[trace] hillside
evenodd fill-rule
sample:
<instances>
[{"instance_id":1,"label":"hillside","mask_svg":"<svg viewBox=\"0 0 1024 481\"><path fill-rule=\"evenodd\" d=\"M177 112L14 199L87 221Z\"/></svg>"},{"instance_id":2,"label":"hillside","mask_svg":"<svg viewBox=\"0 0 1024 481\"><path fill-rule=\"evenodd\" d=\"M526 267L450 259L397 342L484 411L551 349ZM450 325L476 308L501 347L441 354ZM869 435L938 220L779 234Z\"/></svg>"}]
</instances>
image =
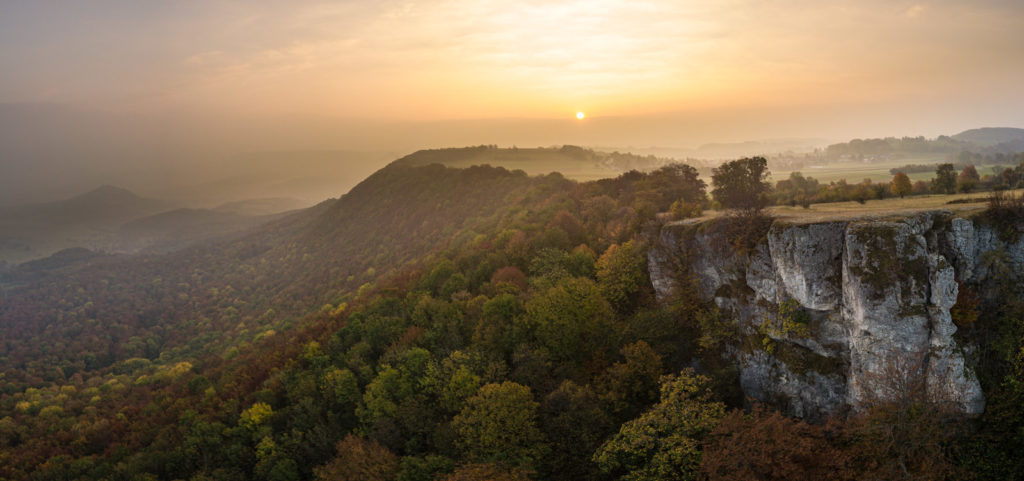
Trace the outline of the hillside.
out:
<instances>
[{"instance_id":1,"label":"hillside","mask_svg":"<svg viewBox=\"0 0 1024 481\"><path fill-rule=\"evenodd\" d=\"M1016 128L993 128L984 128L972 129L953 135L952 138L962 141L969 142L982 147L990 147L1007 143L1024 141L1024 129Z\"/></svg>"},{"instance_id":2,"label":"hillside","mask_svg":"<svg viewBox=\"0 0 1024 481\"><path fill-rule=\"evenodd\" d=\"M74 459L90 459L90 476L101 476L112 463L123 462L170 479L221 469L219 479L266 477L249 456L220 458L236 441L222 438L210 452L218 461L205 465L156 460L160 452L188 458L190 430L177 420L198 414L209 422L235 422L231 407L266 399L287 418L300 413L287 407L312 393L299 394L274 372L290 371L312 340L338 356L349 356L361 392L395 355L403 356L405 342L431 349L439 362L456 350L470 348L473 328L459 319L477 319L486 301L526 288L524 271L541 286L570 280L562 272L593 277L597 252L630 239L644 222L632 205L641 200L660 210L669 206L656 187L679 184L666 174L577 185L557 175L533 178L499 168L412 167L395 164L376 173L339 199L287 216L240 238L157 256L98 258L58 269L24 287L8 291L0 310L0 335L9 340L2 348L5 384L0 417L9 416L23 435L2 438L7 447L2 477L34 471L51 472L74 468L60 460L39 465L54 454L48 440L66 439L58 451ZM292 419L304 432L286 443L301 476L330 458L333 444L350 429L353 411L315 394L306 420ZM595 353L565 351L555 354L566 376L589 380L608 365ZM604 323L636 308L629 301L598 301L595 280L573 284L596 303ZM78 434L70 430L42 436L29 434L45 427L36 413L54 412L59 403L64 422L94 425ZM508 368L533 370L542 366L518 361L487 376L505 377ZM601 346L599 355L617 359L619 346ZM52 396L73 389L78 393L62 400ZM126 419L115 416L125 408L132 412ZM504 354L489 362L509 363ZM424 308L415 321L405 318ZM423 444L408 453L424 453Z\"/></svg>"},{"instance_id":3,"label":"hillside","mask_svg":"<svg viewBox=\"0 0 1024 481\"><path fill-rule=\"evenodd\" d=\"M309 207L309 204L298 199L283 197L272 197L268 198L259 198L242 200L229 202L216 206L212 210L219 212L223 212L241 215L252 216L277 214L293 210Z\"/></svg>"},{"instance_id":4,"label":"hillside","mask_svg":"<svg viewBox=\"0 0 1024 481\"><path fill-rule=\"evenodd\" d=\"M1021 210L971 211L958 220L945 217L828 221L826 228L729 216L664 226L656 217L678 200L699 204L706 192L694 169L679 165L580 184L555 174L535 177L498 167L455 168L396 162L370 176L346 194L239 234L171 253L137 256L98 256L70 251L0 292L0 380L0 479L342 479L380 472L380 479L673 479L682 476L748 480L746 466L784 466L812 479L887 479L904 469L926 479L968 468L982 479L1005 479L1024 465L1015 447L1024 419L1018 352L1024 344L1020 284L1009 280L1024 245ZM970 366L977 380L943 385L981 387L985 411L972 420L944 409L908 382L895 403L865 401L842 377L901 382L869 358L843 358L843 349L880 355L884 307L903 317L908 347L941 338L944 351L927 366L951 360ZM853 400L863 408L822 427L773 410L815 417L811 398L822 392ZM857 294L843 313L834 315L818 301L841 290ZM851 285L837 288L838 276L812 272L818 260L830 265L851 245L840 265ZM880 336L855 330L842 344L825 322L856 322ZM873 281L898 279L886 297L872 294ZM907 311L886 300L904 293L915 301ZM983 244L1007 252L977 263ZM748 395L765 401L767 408L749 410ZM977 414L977 396L967 396L966 411ZM976 275L952 276L969 265ZM952 379L938 373L913 379ZM821 228L825 238L802 234ZM763 363L736 364L748 356ZM898 250L889 249L889 228Z\"/></svg>"},{"instance_id":5,"label":"hillside","mask_svg":"<svg viewBox=\"0 0 1024 481\"><path fill-rule=\"evenodd\" d=\"M918 137L854 139L848 142L829 145L825 150L825 157L832 160L836 159L875 162L904 158L928 159L934 161L951 161L966 153L976 155L985 155L1012 154L1024 151L1024 129L1010 128L981 128L968 130L952 136L941 135L933 139Z\"/></svg>"},{"instance_id":6,"label":"hillside","mask_svg":"<svg viewBox=\"0 0 1024 481\"><path fill-rule=\"evenodd\" d=\"M269 222L281 216L277 215L259 216L251 216L205 209L176 209L134 220L123 225L118 230L114 250L122 252L169 252L200 242L238 232Z\"/></svg>"},{"instance_id":7,"label":"hillside","mask_svg":"<svg viewBox=\"0 0 1024 481\"><path fill-rule=\"evenodd\" d=\"M198 313L187 307L198 301L230 304L238 293L247 293L246 309L237 315L255 317L265 313L257 307L270 305L282 315L294 314L337 298L375 277L364 272L371 268L385 273L400 266L403 260L419 257L426 249L433 249L464 222L466 214L486 212L487 203L440 205L428 199L446 190L428 180L430 172L438 176L436 182L460 180L459 176L447 176L445 167L418 168L414 177L408 168L384 169L365 181L344 197L287 216L235 240L203 245L168 255L105 259L81 269L61 273L61 284L41 284L8 294L12 301L0 307L0 314L7 332L23 329L42 334L54 309L38 303L48 295L81 288L69 307L63 323L83 322L108 308L118 312L134 312L126 320L108 312L120 323L142 322L126 328L126 335L153 327L162 332ZM483 182L459 182L463 189L452 188L468 197L487 195L493 210L506 199L501 194L521 190L535 182L527 177L493 169L471 169L457 172L470 176L478 172L504 172ZM50 361L56 364L77 363L81 370L80 348ZM231 339L231 325L204 327L226 341ZM106 353L123 348L107 340L88 350ZM40 348L39 343L21 342L6 354ZM179 217L173 213L168 220L162 216L143 222L140 228ZM156 280L171 291L149 289ZM94 279L106 279L119 287L97 284ZM90 303L89 313L74 307ZM122 291L126 297L110 297L113 291ZM154 310L148 306L165 304L165 309ZM226 289L225 298L211 291ZM462 208L463 216L456 215L451 208ZM20 298L33 292L44 296ZM214 310L206 315L222 316ZM36 357L23 352L25 358Z\"/></svg>"}]
</instances>

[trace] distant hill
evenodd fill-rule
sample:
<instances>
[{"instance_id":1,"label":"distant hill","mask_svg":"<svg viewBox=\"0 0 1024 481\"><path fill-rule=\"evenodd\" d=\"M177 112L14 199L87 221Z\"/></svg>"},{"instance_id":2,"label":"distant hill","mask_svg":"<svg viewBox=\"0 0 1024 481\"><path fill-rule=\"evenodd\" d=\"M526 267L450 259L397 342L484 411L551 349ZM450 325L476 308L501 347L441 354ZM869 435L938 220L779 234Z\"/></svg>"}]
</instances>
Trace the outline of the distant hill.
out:
<instances>
[{"instance_id":1,"label":"distant hill","mask_svg":"<svg viewBox=\"0 0 1024 481\"><path fill-rule=\"evenodd\" d=\"M964 152L985 155L1024 152L1024 129L1012 128L980 128L965 131L952 136L943 135L933 139L918 137L855 139L848 142L829 145L825 150L826 156L831 159L851 158L867 161L919 156L931 157L938 161L943 160L947 161Z\"/></svg>"},{"instance_id":2,"label":"distant hill","mask_svg":"<svg viewBox=\"0 0 1024 481\"><path fill-rule=\"evenodd\" d=\"M0 288L5 286L8 276L17 278L20 284L25 284L33 281L54 271L92 260L97 258L104 257L104 255L81 247L74 247L59 251L47 257L26 262L17 266L8 268L7 271L0 270Z\"/></svg>"},{"instance_id":3,"label":"distant hill","mask_svg":"<svg viewBox=\"0 0 1024 481\"><path fill-rule=\"evenodd\" d=\"M15 263L41 258L65 249L77 247L109 251L116 245L115 239L118 228L124 223L172 208L174 204L161 200L141 197L125 189L112 186L103 186L86 193L59 201L13 206L0 209L0 260Z\"/></svg>"},{"instance_id":4,"label":"distant hill","mask_svg":"<svg viewBox=\"0 0 1024 481\"><path fill-rule=\"evenodd\" d=\"M395 161L396 165L419 166L438 164L458 168L487 164L512 170L521 170L530 175L542 175L556 171L573 180L591 180L614 177L623 172L631 170L649 171L670 163L675 159L660 158L650 155L643 156L630 153L612 152L602 152L571 145L543 148L501 148L489 145L471 147L421 150Z\"/></svg>"},{"instance_id":5,"label":"distant hill","mask_svg":"<svg viewBox=\"0 0 1024 481\"><path fill-rule=\"evenodd\" d=\"M277 217L262 215L268 212L292 211L303 203L293 199L262 199L226 204L215 210L191 209L175 209L175 205L166 201L142 197L128 190L112 186L104 186L83 194L59 201L0 208L0 261L16 264L45 257L73 248L80 248L109 253L164 252L177 249L201 241L243 230L272 220Z\"/></svg>"},{"instance_id":6,"label":"distant hill","mask_svg":"<svg viewBox=\"0 0 1024 481\"><path fill-rule=\"evenodd\" d=\"M174 206L170 202L142 197L122 188L106 185L83 194L66 199L52 202L14 206L0 209L0 219L19 219L41 224L106 225L118 225L127 221L166 210Z\"/></svg>"},{"instance_id":7,"label":"distant hill","mask_svg":"<svg viewBox=\"0 0 1024 481\"><path fill-rule=\"evenodd\" d=\"M990 128L970 129L952 136L955 139L963 141L970 142L983 147L991 147L1000 144L1024 141L1024 129L1016 128Z\"/></svg>"},{"instance_id":8,"label":"distant hill","mask_svg":"<svg viewBox=\"0 0 1024 481\"><path fill-rule=\"evenodd\" d=\"M275 214L288 211L309 207L308 203L298 199L283 197L275 197L273 198L265 198L249 199L230 202L220 205L212 209L217 212L230 213L250 216Z\"/></svg>"},{"instance_id":9,"label":"distant hill","mask_svg":"<svg viewBox=\"0 0 1024 481\"><path fill-rule=\"evenodd\" d=\"M132 221L123 225L119 230L119 250L128 251L167 252L201 241L244 230L270 221L277 216L247 216L234 213L203 209L191 209L183 208L160 213Z\"/></svg>"}]
</instances>

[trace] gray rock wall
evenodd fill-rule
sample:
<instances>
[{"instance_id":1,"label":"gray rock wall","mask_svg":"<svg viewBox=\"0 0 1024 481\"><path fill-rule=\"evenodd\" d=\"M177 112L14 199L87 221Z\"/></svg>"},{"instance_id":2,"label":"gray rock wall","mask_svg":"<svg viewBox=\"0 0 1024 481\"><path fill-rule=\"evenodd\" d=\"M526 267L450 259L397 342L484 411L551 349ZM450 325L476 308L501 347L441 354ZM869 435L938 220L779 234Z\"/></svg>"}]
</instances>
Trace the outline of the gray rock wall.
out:
<instances>
[{"instance_id":1,"label":"gray rock wall","mask_svg":"<svg viewBox=\"0 0 1024 481\"><path fill-rule=\"evenodd\" d=\"M651 280L660 299L671 297L688 265L702 297L731 314L743 335L755 336L768 335L781 349L771 352L735 349L732 355L741 368L740 382L746 395L761 401L784 402L794 415L816 418L849 407L856 409L868 400L890 398L910 381L924 377L928 396L970 415L984 411L985 399L975 375L964 359L963 349L953 337L957 329L949 314L958 297L958 282L979 282L991 274L987 257L1000 254L1012 273L1024 272L1024 239L1006 245L989 229L945 211L932 211L895 219L871 219L802 223L774 222L763 240L743 254L721 247L728 240L715 238L714 230L694 221L666 225L649 255ZM778 322L780 305L795 302L810 321L805 332L796 333L760 328L764 322Z\"/></svg>"}]
</instances>

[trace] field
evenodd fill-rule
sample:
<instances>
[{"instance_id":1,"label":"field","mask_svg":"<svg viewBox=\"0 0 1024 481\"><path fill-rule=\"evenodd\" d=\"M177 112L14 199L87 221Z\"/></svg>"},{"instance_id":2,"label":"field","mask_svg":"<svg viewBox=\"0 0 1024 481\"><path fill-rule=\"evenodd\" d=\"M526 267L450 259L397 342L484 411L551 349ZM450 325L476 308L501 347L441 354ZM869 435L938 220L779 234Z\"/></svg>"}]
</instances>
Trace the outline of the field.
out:
<instances>
[{"instance_id":1,"label":"field","mask_svg":"<svg viewBox=\"0 0 1024 481\"><path fill-rule=\"evenodd\" d=\"M931 157L911 157L885 161L868 163L860 162L834 162L813 166L799 170L804 176L812 177L823 183L827 183L844 179L849 183L858 183L868 178L873 182L892 180L891 169L911 164L936 164L945 161L944 157L938 154ZM934 172L908 173L912 181L921 180L929 180L934 177ZM772 182L788 178L791 172L786 170L771 171L771 178Z\"/></svg>"},{"instance_id":2,"label":"field","mask_svg":"<svg viewBox=\"0 0 1024 481\"><path fill-rule=\"evenodd\" d=\"M808 208L784 206L773 206L768 209L772 215L780 218L810 222L821 220L836 220L848 218L875 217L884 217L928 210L945 209L962 215L985 209L990 192L978 192L969 194L933 195L909 196L905 198L892 198L866 201L863 205L856 202L845 202L814 204ZM1024 195L1024 189L1012 191L1012 195ZM971 202L961 202L967 199Z\"/></svg>"},{"instance_id":3,"label":"field","mask_svg":"<svg viewBox=\"0 0 1024 481\"><path fill-rule=\"evenodd\" d=\"M829 203L813 204L808 208L784 206L770 206L765 211L772 217L790 222L807 223L873 218L880 219L900 217L919 212L935 210L949 210L963 217L987 208L987 200L991 192L978 192L969 194L935 195L909 196L905 198L892 198L876 200L868 200L863 205L853 201ZM726 210L708 210L702 217L680 220L675 223L694 223L731 214ZM1007 192L1017 196L1024 196L1024 188Z\"/></svg>"}]
</instances>

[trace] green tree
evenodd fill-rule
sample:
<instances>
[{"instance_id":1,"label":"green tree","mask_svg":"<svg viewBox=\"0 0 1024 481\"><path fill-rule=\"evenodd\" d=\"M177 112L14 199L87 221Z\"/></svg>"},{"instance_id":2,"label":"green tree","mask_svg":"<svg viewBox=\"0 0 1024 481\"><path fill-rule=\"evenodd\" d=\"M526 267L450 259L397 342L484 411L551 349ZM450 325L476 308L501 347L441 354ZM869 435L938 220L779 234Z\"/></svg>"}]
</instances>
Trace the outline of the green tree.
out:
<instances>
[{"instance_id":1,"label":"green tree","mask_svg":"<svg viewBox=\"0 0 1024 481\"><path fill-rule=\"evenodd\" d=\"M273 415L273 411L270 405L262 402L257 402L240 414L239 424L252 432L257 439L269 433L269 429L265 429L267 424Z\"/></svg>"},{"instance_id":2,"label":"green tree","mask_svg":"<svg viewBox=\"0 0 1024 481\"><path fill-rule=\"evenodd\" d=\"M788 204L792 206L799 204L808 208L810 204L816 197L820 188L819 182L815 179L811 177L805 177L799 172L792 172L788 179L781 180L776 183L775 194L776 202L780 204Z\"/></svg>"},{"instance_id":3,"label":"green tree","mask_svg":"<svg viewBox=\"0 0 1024 481\"><path fill-rule=\"evenodd\" d=\"M601 397L607 408L620 421L633 418L644 408L658 399L659 393L659 379L662 373L662 359L645 341L638 341L622 348L621 353L625 359L609 367L601 376L598 382L601 392Z\"/></svg>"},{"instance_id":4,"label":"green tree","mask_svg":"<svg viewBox=\"0 0 1024 481\"><path fill-rule=\"evenodd\" d=\"M531 467L543 456L545 449L542 434L537 425L538 402L534 401L529 388L509 381L499 384L495 383L484 385L477 394L467 400L466 405L452 420L452 426L457 436L456 444L468 460L475 462L494 462L517 466Z\"/></svg>"},{"instance_id":5,"label":"green tree","mask_svg":"<svg viewBox=\"0 0 1024 481\"><path fill-rule=\"evenodd\" d=\"M520 341L528 341L531 333L540 344L547 349L554 360L564 362L578 362L603 354L613 346L617 332L613 311L593 280L582 278L570 278L532 298L526 305L526 314L518 323Z\"/></svg>"},{"instance_id":6,"label":"green tree","mask_svg":"<svg viewBox=\"0 0 1024 481\"><path fill-rule=\"evenodd\" d=\"M428 402L422 384L431 361L429 352L421 348L412 348L395 356L393 363L387 362L383 363L376 377L366 387L363 397L363 404L357 410L357 415L366 432L375 440L396 451L421 447L434 429L436 414L433 404Z\"/></svg>"},{"instance_id":7,"label":"green tree","mask_svg":"<svg viewBox=\"0 0 1024 481\"><path fill-rule=\"evenodd\" d=\"M944 164L939 164L936 169L936 176L933 182L933 191L940 193L951 194L955 192L957 183L957 174L953 165L953 164L946 163Z\"/></svg>"},{"instance_id":8,"label":"green tree","mask_svg":"<svg viewBox=\"0 0 1024 481\"><path fill-rule=\"evenodd\" d=\"M612 244L597 261L597 274L598 284L605 299L620 313L630 312L640 303L649 297L649 291L650 283L647 271L647 260L646 251L638 241L632 240L621 245Z\"/></svg>"},{"instance_id":9,"label":"green tree","mask_svg":"<svg viewBox=\"0 0 1024 481\"><path fill-rule=\"evenodd\" d=\"M648 183L660 194L657 207L662 210L677 202L694 207L698 209L707 202L706 189L706 183L700 179L697 169L689 165L681 163L673 163L662 167L650 173L648 177Z\"/></svg>"},{"instance_id":10,"label":"green tree","mask_svg":"<svg viewBox=\"0 0 1024 481\"><path fill-rule=\"evenodd\" d=\"M491 463L483 463L481 464L472 464L461 466L451 473L438 479L441 481L528 481L531 479L523 469L514 469L510 470L502 466Z\"/></svg>"},{"instance_id":11,"label":"green tree","mask_svg":"<svg viewBox=\"0 0 1024 481\"><path fill-rule=\"evenodd\" d=\"M587 385L581 386L566 379L559 387L546 396L540 408L541 426L551 445L551 453L547 456L543 471L548 475L549 479L562 480L596 479L599 474L590 456L615 426L602 408L598 395Z\"/></svg>"},{"instance_id":12,"label":"green tree","mask_svg":"<svg viewBox=\"0 0 1024 481\"><path fill-rule=\"evenodd\" d=\"M980 181L980 177L976 169L973 165L967 165L956 178L956 182L957 190L964 193L973 191L979 182Z\"/></svg>"},{"instance_id":13,"label":"green tree","mask_svg":"<svg viewBox=\"0 0 1024 481\"><path fill-rule=\"evenodd\" d=\"M341 428L352 428L356 421L355 411L361 399L361 393L357 377L348 369L332 368L324 372L319 384L321 392L325 399L330 413L334 415Z\"/></svg>"},{"instance_id":14,"label":"green tree","mask_svg":"<svg viewBox=\"0 0 1024 481\"><path fill-rule=\"evenodd\" d=\"M401 469L395 481L433 481L445 474L450 473L454 470L455 464L453 460L444 456L430 454L425 456L406 456L401 459Z\"/></svg>"},{"instance_id":15,"label":"green tree","mask_svg":"<svg viewBox=\"0 0 1024 481\"><path fill-rule=\"evenodd\" d=\"M728 162L713 170L712 181L714 188L712 192L713 198L726 208L739 210L751 214L759 212L767 203L766 194L770 191L770 186L766 181L768 175L767 160L763 157L751 157Z\"/></svg>"},{"instance_id":16,"label":"green tree","mask_svg":"<svg viewBox=\"0 0 1024 481\"><path fill-rule=\"evenodd\" d=\"M702 455L701 444L706 436L714 429L725 412L724 404L711 401L710 379L696 374L690 368L675 376L666 376L662 382L660 402L636 419L623 425L617 434L603 444L594 455L594 460L603 471L613 475L624 481L649 481L696 480Z\"/></svg>"},{"instance_id":17,"label":"green tree","mask_svg":"<svg viewBox=\"0 0 1024 481\"><path fill-rule=\"evenodd\" d=\"M569 253L561 249L545 248L539 251L530 262L530 279L534 286L545 288L555 285L566 278L571 277L570 268L570 258Z\"/></svg>"},{"instance_id":18,"label":"green tree","mask_svg":"<svg viewBox=\"0 0 1024 481\"><path fill-rule=\"evenodd\" d=\"M902 172L897 172L894 176L890 188L892 193L902 198L906 195L910 194L913 190L913 186L908 176Z\"/></svg>"},{"instance_id":19,"label":"green tree","mask_svg":"<svg viewBox=\"0 0 1024 481\"><path fill-rule=\"evenodd\" d=\"M1008 189L1012 189L1017 187L1020 181L1020 171L1006 167L998 176L998 180L1002 186Z\"/></svg>"},{"instance_id":20,"label":"green tree","mask_svg":"<svg viewBox=\"0 0 1024 481\"><path fill-rule=\"evenodd\" d=\"M465 400L477 392L481 384L481 378L473 372L469 365L470 360L468 355L461 351L455 351L446 358L439 362L435 361L428 366L424 377L421 381L421 386L433 396L438 407L444 411L452 413L457 413L464 407Z\"/></svg>"}]
</instances>

